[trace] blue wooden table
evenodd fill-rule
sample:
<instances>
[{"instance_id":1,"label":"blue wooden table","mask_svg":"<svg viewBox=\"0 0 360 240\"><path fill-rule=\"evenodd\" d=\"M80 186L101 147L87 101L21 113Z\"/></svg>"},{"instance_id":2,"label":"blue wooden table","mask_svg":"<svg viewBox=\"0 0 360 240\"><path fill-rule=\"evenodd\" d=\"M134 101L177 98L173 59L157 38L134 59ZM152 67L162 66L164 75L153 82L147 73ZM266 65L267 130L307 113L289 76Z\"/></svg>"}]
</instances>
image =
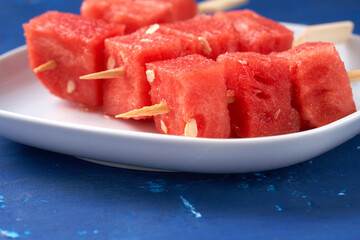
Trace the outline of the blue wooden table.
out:
<instances>
[{"instance_id":1,"label":"blue wooden table","mask_svg":"<svg viewBox=\"0 0 360 240\"><path fill-rule=\"evenodd\" d=\"M260 173L225 175L215 175L180 173L162 173L135 171L108 167L83 161L76 158L30 147L13 142L0 137L0 239L188 239L360 239L360 135L327 153L296 166ZM291 0L277 0L269 1L252 0L246 7L254 10L267 17L281 21L311 24L349 19L356 23L355 32L360 34L360 2L352 0L332 0L328 1L310 0L299 1ZM21 25L32 17L48 10L79 12L80 0L73 1L47 0L0 0L0 54L24 44L23 34Z\"/></svg>"}]
</instances>

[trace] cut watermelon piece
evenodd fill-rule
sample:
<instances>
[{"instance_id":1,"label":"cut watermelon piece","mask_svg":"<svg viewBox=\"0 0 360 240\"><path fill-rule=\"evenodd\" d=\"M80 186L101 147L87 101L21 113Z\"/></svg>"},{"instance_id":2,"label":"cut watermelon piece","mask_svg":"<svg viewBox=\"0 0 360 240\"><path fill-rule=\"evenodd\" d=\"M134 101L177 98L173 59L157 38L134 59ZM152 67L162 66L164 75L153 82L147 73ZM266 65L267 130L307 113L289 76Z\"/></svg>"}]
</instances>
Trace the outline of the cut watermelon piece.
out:
<instances>
[{"instance_id":1,"label":"cut watermelon piece","mask_svg":"<svg viewBox=\"0 0 360 240\"><path fill-rule=\"evenodd\" d=\"M100 19L113 23L126 24L126 34L131 33L144 26L156 23L165 23L189 18L195 16L197 9L197 4L192 0L172 0L170 1L164 0L100 0L102 1L95 0L86 0L82 2L81 10L81 14L86 17Z\"/></svg>"},{"instance_id":2,"label":"cut watermelon piece","mask_svg":"<svg viewBox=\"0 0 360 240\"><path fill-rule=\"evenodd\" d=\"M287 61L273 56L263 55L256 53L231 53L219 56L218 62L224 64L226 82L228 90L232 95L233 101L228 106L230 114L233 132L240 137L255 137L270 136L291 133L299 131L300 125L299 113L291 106L291 85L288 70Z\"/></svg>"},{"instance_id":3,"label":"cut watermelon piece","mask_svg":"<svg viewBox=\"0 0 360 240\"><path fill-rule=\"evenodd\" d=\"M216 19L211 16L203 15L199 15L191 19L184 21L166 24L161 24L159 31L164 34L176 36L189 42L192 52L214 59L219 55L226 52L234 52L238 50L237 43L237 33L230 21Z\"/></svg>"},{"instance_id":4,"label":"cut watermelon piece","mask_svg":"<svg viewBox=\"0 0 360 240\"><path fill-rule=\"evenodd\" d=\"M108 63L108 68L120 67L124 67L125 75L122 77L114 79L108 79L104 81L104 113L110 116L114 116L128 111L146 106L151 105L150 94L149 96L150 86L146 78L145 67L145 63L175 58L188 53L184 51L188 46L175 36L168 36L155 33L147 34L143 31L139 31L129 35L107 39L105 42L105 46Z\"/></svg>"},{"instance_id":5,"label":"cut watermelon piece","mask_svg":"<svg viewBox=\"0 0 360 240\"><path fill-rule=\"evenodd\" d=\"M154 77L151 82L151 97L153 104L167 104L170 113L158 115L154 117L157 130L162 133L174 135L180 135L213 138L226 138L230 136L230 122L229 113L227 108L226 89L222 66L214 61L198 55L190 55L180 58L146 64L147 71L152 71Z\"/></svg>"},{"instance_id":6,"label":"cut watermelon piece","mask_svg":"<svg viewBox=\"0 0 360 240\"><path fill-rule=\"evenodd\" d=\"M74 14L66 13L62 13L53 11L46 13L31 20L24 27L31 68L35 68L51 60L55 60L57 66L53 69L41 72L36 74L41 83L53 94L64 99L91 107L96 107L102 105L102 85L100 80L79 80L80 76L91 73L104 70L104 38L111 37L117 35L122 35L124 31L124 26L119 25L109 24L99 20L90 20Z\"/></svg>"},{"instance_id":7,"label":"cut watermelon piece","mask_svg":"<svg viewBox=\"0 0 360 240\"><path fill-rule=\"evenodd\" d=\"M335 121L356 111L349 79L344 65L334 45L330 43L315 42L317 43L306 43L299 46L286 52L275 54L276 56L285 57L289 62L292 82L294 86L294 101L297 108L300 113L302 121L302 129L304 130L319 127Z\"/></svg>"},{"instance_id":8,"label":"cut watermelon piece","mask_svg":"<svg viewBox=\"0 0 360 240\"><path fill-rule=\"evenodd\" d=\"M216 13L214 18L221 19L225 19L233 22L234 26L238 33L239 50L243 52L255 52L265 54L275 51L275 52L279 52L287 50L292 47L293 37L293 32L284 26L277 22L264 17L250 10L239 10L237 11L233 11L222 13Z\"/></svg>"}]
</instances>

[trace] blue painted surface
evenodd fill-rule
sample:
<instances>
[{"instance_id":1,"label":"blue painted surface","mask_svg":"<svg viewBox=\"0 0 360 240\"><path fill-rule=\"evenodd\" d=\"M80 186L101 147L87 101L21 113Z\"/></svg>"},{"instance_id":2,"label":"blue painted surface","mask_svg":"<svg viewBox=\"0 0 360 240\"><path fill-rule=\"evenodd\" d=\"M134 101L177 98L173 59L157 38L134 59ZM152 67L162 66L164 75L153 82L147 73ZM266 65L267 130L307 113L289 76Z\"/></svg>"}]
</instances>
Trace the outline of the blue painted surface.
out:
<instances>
[{"instance_id":1,"label":"blue painted surface","mask_svg":"<svg viewBox=\"0 0 360 240\"><path fill-rule=\"evenodd\" d=\"M112 168L86 162L75 158L22 145L0 137L0 239L194 239L360 239L360 135L329 152L311 160L291 167L260 173L225 175L213 175L178 173L163 173L143 172ZM360 1L281 0L267 1L252 0L248 7L266 16L277 20L310 24L348 19L360 24ZM0 54L23 44L21 24L32 17L50 9L72 12L78 12L80 1L40 0L0 0ZM359 25L355 31L360 34Z\"/></svg>"}]
</instances>

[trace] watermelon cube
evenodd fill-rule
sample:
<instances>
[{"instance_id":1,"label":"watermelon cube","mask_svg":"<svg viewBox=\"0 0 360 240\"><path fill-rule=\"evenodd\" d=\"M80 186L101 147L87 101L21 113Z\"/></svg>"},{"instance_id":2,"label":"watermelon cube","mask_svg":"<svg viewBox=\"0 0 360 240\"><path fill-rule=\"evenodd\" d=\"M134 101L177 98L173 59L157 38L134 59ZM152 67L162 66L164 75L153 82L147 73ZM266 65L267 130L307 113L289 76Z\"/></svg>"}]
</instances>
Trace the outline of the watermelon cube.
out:
<instances>
[{"instance_id":1,"label":"watermelon cube","mask_svg":"<svg viewBox=\"0 0 360 240\"><path fill-rule=\"evenodd\" d=\"M234 26L238 33L238 38L239 50L243 52L255 52L265 54L275 51L275 52L279 52L287 50L292 47L293 37L293 32L284 26L277 22L264 17L250 10L237 10L239 11L234 11L219 13L215 13L215 18L220 19L226 19L233 22Z\"/></svg>"},{"instance_id":2,"label":"watermelon cube","mask_svg":"<svg viewBox=\"0 0 360 240\"><path fill-rule=\"evenodd\" d=\"M291 84L286 60L272 56L257 54L259 53L231 53L218 56L218 62L224 65L225 73L225 77L228 90L233 100L228 106L230 114L233 133L239 137L245 137L243 138L270 136L298 132L300 127L300 121L298 112L291 106Z\"/></svg>"},{"instance_id":3,"label":"watermelon cube","mask_svg":"<svg viewBox=\"0 0 360 240\"><path fill-rule=\"evenodd\" d=\"M349 79L344 65L334 45L331 43L313 42L315 43L306 43L301 45L286 52L275 54L276 56L283 57L288 60L289 67L294 90L294 102L296 107L300 113L302 121L302 129L309 129L322 126L337 120L350 114L356 111Z\"/></svg>"},{"instance_id":4,"label":"watermelon cube","mask_svg":"<svg viewBox=\"0 0 360 240\"><path fill-rule=\"evenodd\" d=\"M226 138L230 136L230 119L227 107L226 89L223 71L223 67L214 61L199 55L190 55L166 61L162 61L146 64L147 72L151 72L149 81L151 82L151 97L153 104L166 104L169 109L169 113L158 115L154 117L157 130L161 133L176 135L182 135L195 137L218 138Z\"/></svg>"},{"instance_id":5,"label":"watermelon cube","mask_svg":"<svg viewBox=\"0 0 360 240\"><path fill-rule=\"evenodd\" d=\"M186 19L194 16L197 11L197 4L192 0L173 0L169 1L165 0L103 0L100 1L96 0L86 0L82 2L81 10L81 14L86 17L100 19L104 20L108 22L124 24L126 25L126 33L129 34L144 26L156 23L163 23Z\"/></svg>"},{"instance_id":6,"label":"watermelon cube","mask_svg":"<svg viewBox=\"0 0 360 240\"><path fill-rule=\"evenodd\" d=\"M226 52L234 52L238 50L237 43L237 33L230 21L216 19L211 16L203 15L199 15L191 19L183 21L161 25L158 31L164 34L176 36L189 42L191 48L191 52L199 54L209 58L214 59L219 55Z\"/></svg>"},{"instance_id":7,"label":"watermelon cube","mask_svg":"<svg viewBox=\"0 0 360 240\"><path fill-rule=\"evenodd\" d=\"M150 105L151 103L149 92L150 86L146 78L145 67L146 63L174 58L187 54L184 50L187 48L186 44L174 36L169 36L156 33L145 33L145 29L132 34L108 39L105 42L105 46L108 65L108 69L119 67L123 67L126 74L122 77L114 79L108 79L104 81L104 86L103 90L104 98L104 104L103 108L106 115L113 116L135 109Z\"/></svg>"},{"instance_id":8,"label":"watermelon cube","mask_svg":"<svg viewBox=\"0 0 360 240\"><path fill-rule=\"evenodd\" d=\"M80 80L79 77L90 73L104 70L104 42L105 38L123 34L124 30L124 26L111 24L106 23L100 20L90 20L74 14L51 11L34 18L24 25L25 34L31 68L35 68L51 60L56 61L56 67L50 70L43 71L36 74L41 83L53 94L64 99L91 107L99 107L102 103L102 84L100 80Z\"/></svg>"}]
</instances>

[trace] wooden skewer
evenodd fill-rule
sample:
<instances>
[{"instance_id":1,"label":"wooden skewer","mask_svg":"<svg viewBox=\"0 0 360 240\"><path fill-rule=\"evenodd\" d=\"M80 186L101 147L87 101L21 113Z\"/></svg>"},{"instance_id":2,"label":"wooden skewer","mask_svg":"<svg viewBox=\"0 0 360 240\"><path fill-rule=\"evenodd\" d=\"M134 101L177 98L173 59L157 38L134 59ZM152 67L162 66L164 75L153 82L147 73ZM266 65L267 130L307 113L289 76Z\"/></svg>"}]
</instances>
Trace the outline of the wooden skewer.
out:
<instances>
[{"instance_id":1,"label":"wooden skewer","mask_svg":"<svg viewBox=\"0 0 360 240\"><path fill-rule=\"evenodd\" d=\"M360 69L356 70L350 71L348 73L348 76L350 80L350 82L360 81Z\"/></svg>"},{"instance_id":2,"label":"wooden skewer","mask_svg":"<svg viewBox=\"0 0 360 240\"><path fill-rule=\"evenodd\" d=\"M117 118L126 118L145 117L149 117L167 113L170 111L166 104L158 104L151 106L147 106L140 109L137 109L115 116ZM184 130L184 136L189 137L197 137L198 133L197 124L195 119L190 119L186 124ZM164 122L161 119L161 128L165 134L168 132L168 129Z\"/></svg>"},{"instance_id":3,"label":"wooden skewer","mask_svg":"<svg viewBox=\"0 0 360 240\"><path fill-rule=\"evenodd\" d=\"M342 43L348 41L353 31L354 23L350 21L342 21L340 22L335 22L308 26L302 34L294 41L293 46L296 46L303 43L308 42L322 41L327 42L338 43Z\"/></svg>"},{"instance_id":4,"label":"wooden skewer","mask_svg":"<svg viewBox=\"0 0 360 240\"><path fill-rule=\"evenodd\" d=\"M119 67L121 68L116 68L103 71L86 75L80 77L80 79L103 79L118 78L124 76L125 72L123 67Z\"/></svg>"},{"instance_id":5,"label":"wooden skewer","mask_svg":"<svg viewBox=\"0 0 360 240\"><path fill-rule=\"evenodd\" d=\"M166 104L164 103L159 103L161 104L156 104L151 106L147 106L142 108L133 110L122 114L116 115L115 118L126 118L145 117L149 117L168 113L170 110ZM227 94L227 102L229 103L233 103L234 101L234 96L230 94Z\"/></svg>"},{"instance_id":6,"label":"wooden skewer","mask_svg":"<svg viewBox=\"0 0 360 240\"><path fill-rule=\"evenodd\" d=\"M57 65L56 61L55 60L51 60L33 69L34 74L35 73L38 73L44 71L54 69Z\"/></svg>"},{"instance_id":7,"label":"wooden skewer","mask_svg":"<svg viewBox=\"0 0 360 240\"><path fill-rule=\"evenodd\" d=\"M226 10L241 6L247 3L249 1L247 0L209 0L201 2L198 5L198 13L212 13Z\"/></svg>"},{"instance_id":8,"label":"wooden skewer","mask_svg":"<svg viewBox=\"0 0 360 240\"><path fill-rule=\"evenodd\" d=\"M161 114L165 114L169 112L170 111L167 105L165 104L155 104L155 105L143 107L144 108L137 109L121 114L115 116L115 118L127 118L142 117L146 117L155 116Z\"/></svg>"}]
</instances>

